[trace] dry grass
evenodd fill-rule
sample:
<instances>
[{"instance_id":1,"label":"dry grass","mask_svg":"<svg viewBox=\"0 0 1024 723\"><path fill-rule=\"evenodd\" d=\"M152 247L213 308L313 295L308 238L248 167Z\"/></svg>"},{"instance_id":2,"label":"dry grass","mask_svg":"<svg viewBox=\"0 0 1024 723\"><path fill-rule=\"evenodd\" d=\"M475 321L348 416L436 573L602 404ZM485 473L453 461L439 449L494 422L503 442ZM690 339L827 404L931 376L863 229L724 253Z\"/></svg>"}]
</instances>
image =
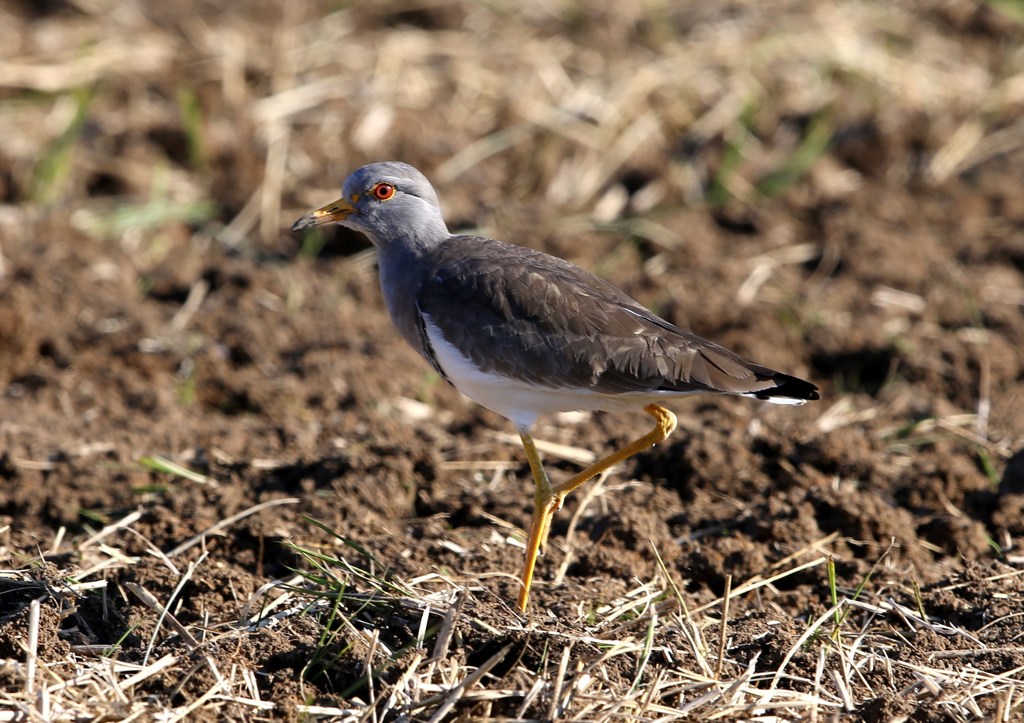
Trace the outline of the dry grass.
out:
<instances>
[{"instance_id":1,"label":"dry grass","mask_svg":"<svg viewBox=\"0 0 1024 723\"><path fill-rule=\"evenodd\" d=\"M254 231L265 242L277 237L295 212L331 191L345 171L364 159L398 155L407 147L441 160L432 174L442 191L488 159L505 157L508 166L507 193L545 187L557 224L601 223L620 216L626 205L648 207L670 192L699 200L708 181L681 166L631 199L615 181L624 164L661 167L681 135L697 146L722 137L737 151L737 162L719 167L716 182L739 202L754 203L764 183L788 185L804 174L821 150L800 161L802 138L778 136L768 145L757 138L773 130L786 134L786 118L820 118L825 141L832 133L828 110L838 104L859 105L886 124L918 112L937 121L950 140L932 160L929 175L936 180L1022 146L1018 125L992 128L1024 101L1021 75L998 76L938 32L921 32L918 6L862 3L748 3L736 17L702 18L697 32L685 33L687 14L636 10L609 4L588 20L628 48L625 33L637 33L645 42L614 58L548 30L570 20L571 10L534 8L522 15L515 4L451 6L464 28L435 31L400 25L385 32L378 28L407 9L430 15L432 5L412 3L323 14L315 3L291 3L282 18L183 15L183 35L150 20L141 6L76 2L80 16L57 17L27 33L0 67L0 86L9 94L0 121L18 183L46 205L81 197L80 190L95 174L109 174L146 205L172 203L110 229L126 242L142 228L200 211L188 205L206 197L215 174L210 162L230 150L241 130L262 148L262 159L247 178L234 178L231 199L212 198L235 212L217 236L225 244L244 244ZM185 133L187 169L81 147L85 114L143 128L170 122ZM817 182L839 193L853 178L821 167ZM83 229L98 234L96 215L105 213L93 203L81 210ZM139 92L146 83L162 84L172 81L165 98ZM217 102L197 110L194 96L217 93ZM632 230L659 239L657 225ZM101 135L123 133L104 120ZM493 209L498 199L484 194L479 201ZM283 209L282 203L297 197L300 205ZM567 215L574 208L588 213L580 219ZM49 36L62 38L54 53ZM429 113L429 126L414 120Z\"/></svg>"},{"instance_id":2,"label":"dry grass","mask_svg":"<svg viewBox=\"0 0 1024 723\"><path fill-rule=\"evenodd\" d=\"M51 214L68 215L78 230L135 251L140 274L165 260L174 247L164 237L197 226L195 241L257 255L277 244L291 219L332 195L343 173L366 160L405 156L430 164L440 190L475 183L477 194L451 195L450 217L472 216L512 234L523 221L523 197L546 188L530 223L560 233L611 226L665 249L678 241L653 218L638 216L669 196L709 205L749 207L807 177L818 193L841 195L865 180L822 160L838 114L871 115L881 125L927 116L942 149L928 160L927 178L934 183L1024 146L1024 125L1009 120L1024 103L1024 71L1019 58L997 68L985 66L926 17L943 6L970 13L969 3L739 2L730 14L700 18L702 3L673 12L670 4L600 3L589 20L571 3L363 3L335 12L315 2L285 2L280 10L180 14L172 28L150 15L144 2L72 0L68 11L35 23L6 21L0 72L0 135L13 194L24 202L0 208L0 240L18 237ZM22 655L1 662L0 720L180 720L204 717L443 721L459 712L588 720L832 720L878 698L928 706L952 720L1015 720L1023 713L1024 668L1003 669L991 662L1020 648L994 649L960 626L928 612L913 584L868 586L811 615L785 608L777 585L792 575L824 574L831 538L797 552L756 578L735 581L722 599L696 606L663 568L625 595L545 629L509 613L501 630L493 627L493 599L435 573L414 581L387 579L359 556L351 563L331 545L308 558L320 584L301 578L269 582L231 614L190 624L176 619L175 596L210 560L203 548L211 535L225 534L254 507L166 551L149 544L147 553L175 580L175 594L161 600L140 584L110 585L111 573L140 563L126 548L140 543L133 513L81 541L57 537L50 551L2 550L13 569L0 576L0 601L26 618ZM329 696L310 683L304 705L264 699L260 672L220 654L299 618L314 620L322 634L316 655L361 671L350 694ZM81 646L59 638L56 629L86 601L131 594L145 612L132 625L149 636L140 661L119 660L117 640ZM1009 456L1009 441L989 438L983 402L977 415L940 417L894 433L897 444L934 434L953 435L998 458ZM739 301L748 304L773 295L773 279L815 256L815 248L782 240L774 253L752 259ZM878 412L839 398L816 422L821 433L865 422ZM915 313L921 298L881 287L871 295L877 305ZM199 286L164 339L146 340L155 345L186 343L175 333L206 292ZM468 663L465 640L500 640L479 663ZM628 192L621 177L626 168L653 169L642 188ZM1001 580L1010 595L1021 594L1019 558ZM750 649L760 636L772 637L770 665ZM113 206L85 189L101 182L116 190ZM757 609L767 616L736 634L739 619ZM677 162L680 139L697 149L692 163ZM186 148L153 140L169 127ZM801 133L793 119L810 119L816 135ZM580 451L554 445L550 451L570 458ZM991 593L996 579L968 581Z\"/></svg>"},{"instance_id":3,"label":"dry grass","mask_svg":"<svg viewBox=\"0 0 1024 723\"><path fill-rule=\"evenodd\" d=\"M345 720L446 720L458 703L487 716L492 704L502 711L545 710L547 717L597 721L698 719L703 720L828 720L838 713L851 714L867 701L897 697L912 706L927 703L953 721L985 717L982 701L997 700L996 720L1012 720L1019 710L1024 667L995 671L989 661L1014 650L989 647L974 634L906 604L918 595L912 587L875 589L870 581L856 597L840 596L835 604L752 654L749 627L735 640L729 609L739 604L749 612L754 595L771 601L775 584L811 568L823 570L829 538L792 555L769 576L740 582L721 599L692 610L663 567L622 597L581 613L557 629L527 624L509 610L506 625L496 630L487 598L434 574L406 582L372 572L365 553L350 542L304 553L310 564L304 576L266 584L231 617L185 626L172 614L176 594L208 560L206 553L184 568L154 550L178 581L169 599L158 600L139 585L124 586L148 607L149 643L140 662L119 661L116 646L71 645L62 659L40 658L41 608L61 617L72 616L82 598L126 593L107 586L107 572L137 562L118 548L118 541L132 537L131 517L86 539L74 552L89 568L59 573L46 563L2 575L3 594L29 600L23 658L6 661L1 720L59 720L96 718L182 720L198 713L257 717L262 713L338 717ZM362 673L351 685L361 693L343 697L343 707L322 704L282 705L261 697L257 670L223 662L223 651L283 625L296 616L308 616L323 625L322 658L314 655L313 666L334 664L342 657L359 660ZM176 691L201 672L209 687L183 705L137 693L156 677ZM998 584L1020 596L1022 569L984 580L956 583L931 591L934 597L956 586ZM467 640L506 641L477 665L466 663ZM759 620L755 640L788 623L776 608L777 620ZM549 651L539 668L527 663L527 648ZM812 677L793 664L797 658L814 660ZM943 640L934 651L921 650L918 641ZM762 665L761 654L775 656L776 664ZM986 627L1008 623L1008 617L990 621ZM352 563L339 550L356 555ZM394 642L404 629L409 637Z\"/></svg>"}]
</instances>

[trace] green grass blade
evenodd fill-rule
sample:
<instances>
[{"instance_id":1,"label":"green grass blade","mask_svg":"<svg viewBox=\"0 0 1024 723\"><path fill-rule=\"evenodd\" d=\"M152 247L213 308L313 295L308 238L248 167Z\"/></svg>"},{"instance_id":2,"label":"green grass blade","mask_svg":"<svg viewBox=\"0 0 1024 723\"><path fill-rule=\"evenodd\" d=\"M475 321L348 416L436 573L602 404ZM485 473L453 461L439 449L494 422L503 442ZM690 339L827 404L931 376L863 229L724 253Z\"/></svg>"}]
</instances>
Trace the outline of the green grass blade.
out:
<instances>
[{"instance_id":1,"label":"green grass blade","mask_svg":"<svg viewBox=\"0 0 1024 723\"><path fill-rule=\"evenodd\" d=\"M207 476L173 462L163 457L154 455L155 456L143 456L138 460L141 465L149 470L168 474L187 479L200 484L208 484L213 481Z\"/></svg>"},{"instance_id":2,"label":"green grass blade","mask_svg":"<svg viewBox=\"0 0 1024 723\"><path fill-rule=\"evenodd\" d=\"M31 190L32 199L45 206L50 206L58 202L65 193L70 178L75 148L81 136L92 100L95 96L95 89L90 87L77 89L71 96L75 105L73 116L64 130L49 147L44 150L34 168L32 178Z\"/></svg>"}]
</instances>

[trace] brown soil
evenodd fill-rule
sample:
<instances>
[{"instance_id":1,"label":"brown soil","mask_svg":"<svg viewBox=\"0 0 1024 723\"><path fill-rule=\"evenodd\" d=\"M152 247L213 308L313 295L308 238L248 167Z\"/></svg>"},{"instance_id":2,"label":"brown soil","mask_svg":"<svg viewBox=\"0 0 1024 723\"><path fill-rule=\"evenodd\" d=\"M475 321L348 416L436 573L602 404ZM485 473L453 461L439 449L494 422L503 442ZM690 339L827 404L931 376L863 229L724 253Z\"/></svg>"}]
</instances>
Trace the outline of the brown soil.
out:
<instances>
[{"instance_id":1,"label":"brown soil","mask_svg":"<svg viewBox=\"0 0 1024 723\"><path fill-rule=\"evenodd\" d=\"M671 320L760 361L817 382L824 399L798 409L707 397L679 403L680 430L666 443L622 465L581 511L586 490L569 498L540 562L528 622L510 628L521 535L532 511L529 472L508 422L472 404L435 377L392 331L363 239L338 231L315 257L284 230L296 215L323 201L346 170L375 157L400 157L430 174L450 153L428 117L417 145L415 113L400 112L395 137L372 153L326 148L314 133L297 132L288 152L312 158L308 172L285 185L279 233L227 244L215 226L233 220L262 181L262 139L241 120L234 139L212 131L202 185L221 210L208 223L168 222L141 239L88 234L66 209L148 191L103 164L110 142L137 164L162 158L191 174L181 118L152 114L113 121L141 91L168 98L188 80L211 126L235 111L185 55L166 71L96 100L63 203L42 214L13 159L0 168L4 206L0 287L0 519L7 567L30 568L44 587L4 589L0 602L0 658L21 659L28 601L47 589L40 659L61 661L71 645L118 645L120 659L141 662L157 622L133 586L166 603L190 563L200 563L174 599L173 615L183 626L207 631L200 654L164 630L150 657L172 652L256 669L261 697L282 705L362 697L363 655L350 649L318 677L301 673L322 647L313 617L301 615L218 645L259 587L306 565L284 542L328 548L333 540L307 516L362 546L399 580L438 572L465 591L473 614L457 638L464 664L478 665L507 644L513 652L491 675L556 665L555 634L578 634L590 611L657 577L659 554L692 609L713 601L731 584L828 553L835 557L839 591L850 595L870 573L869 590L969 633L1000 653L972 663L993 673L1022 666L1018 618L991 624L1023 608L1024 589L1020 557L1016 544L1024 535L1024 314L1024 153L1002 155L935 182L924 170L951 133L943 119L837 99L830 111L833 142L809 175L759 202L685 205L673 187L648 215L676 240L668 245L628 231L559 226L560 208L530 176L526 148L437 185L452 222L557 253L605 276ZM831 605L823 565L732 600L729 653L736 674L757 654L756 670L773 671L811 621ZM952 11L927 16L928 28L992 69L1024 35L1013 22ZM640 414L543 420L537 438L600 453L626 441L648 423ZM104 597L68 592L63 574L96 563L75 553L84 538L137 510L140 520L107 540L136 562L109 567ZM680 173L684 138L671 156L643 148L612 179L630 191ZM860 701L852 717L941 719L943 700L884 695ZM427 34L460 25L467 13L452 7L401 16L353 14L366 34L410 22ZM184 706L210 687L207 668L191 676L154 676L142 692ZM12 4L22 30L86 19L73 6ZM923 663L959 643L922 629L892 654ZM155 555L252 506L286 499L206 537L168 562ZM811 244L797 262L774 265L757 292L742 296L757 262L796 244ZM420 623L396 608L371 612L401 648ZM210 477L206 485L154 471L139 462L145 456L162 456ZM522 698L459 708L462 715L515 715ZM693 151L713 170L727 153L720 137ZM807 651L790 662L789 672L812 680L818 655ZM270 34L276 13L255 3L245 21ZM809 118L780 119L779 133L801 134ZM577 644L569 667L600 654L600 648ZM548 454L552 476L568 475L577 465ZM552 702L541 695L524 715L545 718ZM231 12L206 18L216 29L240 18ZM219 714L248 715L226 703Z\"/></svg>"}]
</instances>

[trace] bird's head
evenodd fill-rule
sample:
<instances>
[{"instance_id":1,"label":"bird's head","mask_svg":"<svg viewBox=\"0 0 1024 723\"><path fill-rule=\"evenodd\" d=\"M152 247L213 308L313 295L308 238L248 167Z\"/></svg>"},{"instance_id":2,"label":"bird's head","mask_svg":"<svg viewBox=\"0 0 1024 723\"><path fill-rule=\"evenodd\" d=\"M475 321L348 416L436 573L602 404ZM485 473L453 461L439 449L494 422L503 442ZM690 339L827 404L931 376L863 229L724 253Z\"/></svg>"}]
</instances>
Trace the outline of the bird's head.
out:
<instances>
[{"instance_id":1,"label":"bird's head","mask_svg":"<svg viewBox=\"0 0 1024 723\"><path fill-rule=\"evenodd\" d=\"M366 234L375 245L402 244L412 246L424 244L435 244L448 237L449 233L443 219L437 195L428 180L415 167L399 162L380 162L363 166L351 174L343 183L341 198L298 219L292 227L292 231L300 231L330 223L337 223Z\"/></svg>"}]
</instances>

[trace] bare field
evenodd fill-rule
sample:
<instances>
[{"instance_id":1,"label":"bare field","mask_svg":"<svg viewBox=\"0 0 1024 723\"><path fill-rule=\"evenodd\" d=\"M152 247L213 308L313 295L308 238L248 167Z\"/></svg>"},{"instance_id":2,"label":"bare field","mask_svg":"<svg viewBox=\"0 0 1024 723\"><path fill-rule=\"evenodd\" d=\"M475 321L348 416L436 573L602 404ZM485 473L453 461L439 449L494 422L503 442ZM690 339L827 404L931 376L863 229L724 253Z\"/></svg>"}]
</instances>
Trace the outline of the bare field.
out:
<instances>
[{"instance_id":1,"label":"bare field","mask_svg":"<svg viewBox=\"0 0 1024 723\"><path fill-rule=\"evenodd\" d=\"M124 2L111 0L0 3L0 574L0 720L861 720L1024 721L1024 358L1024 12L1018 2L907 2L559 3ZM675 404L681 427L670 440L572 495L557 518L526 617L512 608L532 498L529 470L510 423L462 398L396 337L383 305L370 244L343 229L299 238L286 231L296 217L335 198L341 178L366 161L412 162L436 184L450 225L543 249L598 273L676 324L821 386L823 401L797 409L708 397ZM645 415L572 415L545 420L536 431L552 474L562 476L635 434Z\"/></svg>"}]
</instances>

